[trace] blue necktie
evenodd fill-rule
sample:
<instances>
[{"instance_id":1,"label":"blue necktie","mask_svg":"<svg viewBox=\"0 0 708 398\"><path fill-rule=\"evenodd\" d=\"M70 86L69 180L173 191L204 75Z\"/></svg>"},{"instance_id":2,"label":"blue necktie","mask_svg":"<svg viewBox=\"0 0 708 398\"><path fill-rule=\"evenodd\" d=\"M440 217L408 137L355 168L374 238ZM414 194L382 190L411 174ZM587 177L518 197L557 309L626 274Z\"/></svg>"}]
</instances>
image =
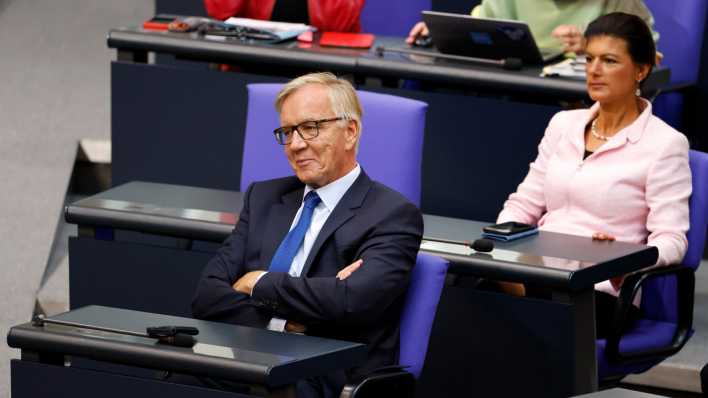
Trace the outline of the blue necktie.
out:
<instances>
[{"instance_id":1,"label":"blue necktie","mask_svg":"<svg viewBox=\"0 0 708 398\"><path fill-rule=\"evenodd\" d=\"M290 268L294 258L303 242L306 232L310 225L315 207L322 201L315 191L311 191L305 196L303 209L300 218L295 226L285 237L276 251L271 261L269 268L269 272L288 272Z\"/></svg>"}]
</instances>

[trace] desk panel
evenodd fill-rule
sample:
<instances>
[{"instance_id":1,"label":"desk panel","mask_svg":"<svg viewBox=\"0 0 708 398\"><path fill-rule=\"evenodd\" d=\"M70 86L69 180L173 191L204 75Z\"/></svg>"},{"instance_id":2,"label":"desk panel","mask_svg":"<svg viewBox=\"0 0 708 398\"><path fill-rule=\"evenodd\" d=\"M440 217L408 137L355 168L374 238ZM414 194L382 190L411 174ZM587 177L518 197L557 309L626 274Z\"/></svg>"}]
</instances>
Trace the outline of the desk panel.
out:
<instances>
[{"instance_id":1,"label":"desk panel","mask_svg":"<svg viewBox=\"0 0 708 398\"><path fill-rule=\"evenodd\" d=\"M99 305L187 317L192 317L191 302L203 269L213 256L214 252L163 247L142 243L105 241L88 238L71 238L69 243L70 283L70 308L74 309L89 305Z\"/></svg>"},{"instance_id":2,"label":"desk panel","mask_svg":"<svg viewBox=\"0 0 708 398\"><path fill-rule=\"evenodd\" d=\"M138 180L179 184L210 188L238 190L240 180L247 98L245 84L249 82L285 82L284 78L268 77L164 66L114 62L111 66L111 76L112 182L114 186L130 181Z\"/></svg>"},{"instance_id":3,"label":"desk panel","mask_svg":"<svg viewBox=\"0 0 708 398\"><path fill-rule=\"evenodd\" d=\"M285 79L241 73L189 70L158 65L114 63L112 67L113 186L132 181L146 181L238 191L240 181L246 106L246 84L251 82L280 81ZM548 121L561 107L535 104L521 104L500 99L474 97L458 93L438 93L378 87L372 90L425 101L429 104L424 142L422 172L422 209L427 213L475 219L494 219L504 201L526 174Z\"/></svg>"},{"instance_id":4,"label":"desk panel","mask_svg":"<svg viewBox=\"0 0 708 398\"><path fill-rule=\"evenodd\" d=\"M60 397L87 398L101 397L106 398L149 397L191 398L197 397L204 398L252 398L252 395L233 393L187 385L182 385L156 379L149 379L73 367L67 367L27 361L11 360L11 396L17 398Z\"/></svg>"},{"instance_id":5,"label":"desk panel","mask_svg":"<svg viewBox=\"0 0 708 398\"><path fill-rule=\"evenodd\" d=\"M592 391L592 385L587 379L576 385L577 366L585 366L594 360L594 343L579 352L569 348L575 346L576 332L573 327L576 317L585 317L574 304L526 298L521 298L490 292L481 291L465 285L465 279L457 279L454 285L446 286L441 297L429 345L429 352L417 389L418 396L429 397L477 396L482 397L566 397L580 391ZM592 369L580 369L580 373L591 374Z\"/></svg>"}]
</instances>

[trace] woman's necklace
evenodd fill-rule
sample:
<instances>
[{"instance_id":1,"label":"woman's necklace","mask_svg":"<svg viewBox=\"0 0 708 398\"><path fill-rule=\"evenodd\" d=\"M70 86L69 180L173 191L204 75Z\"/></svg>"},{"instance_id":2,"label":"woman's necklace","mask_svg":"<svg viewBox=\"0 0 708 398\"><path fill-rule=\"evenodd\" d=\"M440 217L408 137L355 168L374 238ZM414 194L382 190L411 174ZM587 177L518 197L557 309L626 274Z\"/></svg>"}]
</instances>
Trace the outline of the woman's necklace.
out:
<instances>
[{"instance_id":1,"label":"woman's necklace","mask_svg":"<svg viewBox=\"0 0 708 398\"><path fill-rule=\"evenodd\" d=\"M597 118L592 121L590 130L593 137L603 141L607 141L612 137L610 136L603 135L597 132Z\"/></svg>"}]
</instances>

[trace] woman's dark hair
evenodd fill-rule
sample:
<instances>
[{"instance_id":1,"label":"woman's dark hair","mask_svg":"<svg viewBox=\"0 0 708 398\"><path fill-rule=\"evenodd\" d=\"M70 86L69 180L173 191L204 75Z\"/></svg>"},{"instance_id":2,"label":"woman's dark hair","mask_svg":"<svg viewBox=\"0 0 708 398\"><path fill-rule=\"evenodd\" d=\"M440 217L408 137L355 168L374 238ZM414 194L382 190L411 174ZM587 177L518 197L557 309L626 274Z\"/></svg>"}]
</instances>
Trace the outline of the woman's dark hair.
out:
<instances>
[{"instance_id":1,"label":"woman's dark hair","mask_svg":"<svg viewBox=\"0 0 708 398\"><path fill-rule=\"evenodd\" d=\"M636 64L654 66L656 61L656 49L651 30L643 20L635 15L619 12L614 12L599 17L589 24L584 34L587 43L591 38L604 35L622 39L626 42L628 51L632 60Z\"/></svg>"}]
</instances>

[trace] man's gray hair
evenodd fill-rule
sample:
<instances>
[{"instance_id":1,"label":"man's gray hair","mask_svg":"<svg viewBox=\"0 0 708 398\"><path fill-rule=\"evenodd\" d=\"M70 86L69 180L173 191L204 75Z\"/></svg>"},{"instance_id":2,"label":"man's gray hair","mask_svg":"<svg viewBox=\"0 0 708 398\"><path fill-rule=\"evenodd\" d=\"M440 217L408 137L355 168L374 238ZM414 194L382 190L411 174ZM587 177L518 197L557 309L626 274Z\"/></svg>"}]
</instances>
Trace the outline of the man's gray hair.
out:
<instances>
[{"instance_id":1,"label":"man's gray hair","mask_svg":"<svg viewBox=\"0 0 708 398\"><path fill-rule=\"evenodd\" d=\"M296 91L306 85L311 84L318 84L324 86L328 89L330 104L335 115L342 118L346 121L351 120L357 124L359 135L361 138L362 126L361 122L362 112L361 105L355 90L351 83L346 80L338 78L333 74L328 72L320 72L307 74L296 78L287 83L278 94L275 103L275 107L278 113L281 113L283 102Z\"/></svg>"}]
</instances>

